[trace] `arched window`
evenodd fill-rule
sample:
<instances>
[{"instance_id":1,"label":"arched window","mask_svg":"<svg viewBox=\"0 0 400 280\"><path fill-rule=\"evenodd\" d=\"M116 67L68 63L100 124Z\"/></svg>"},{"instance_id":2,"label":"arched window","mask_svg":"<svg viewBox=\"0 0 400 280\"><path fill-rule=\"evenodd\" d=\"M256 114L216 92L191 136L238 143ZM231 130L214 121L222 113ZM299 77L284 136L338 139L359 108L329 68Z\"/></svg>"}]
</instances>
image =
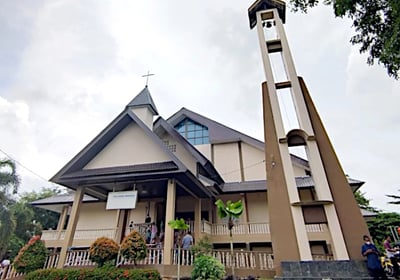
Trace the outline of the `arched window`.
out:
<instances>
[{"instance_id":1,"label":"arched window","mask_svg":"<svg viewBox=\"0 0 400 280\"><path fill-rule=\"evenodd\" d=\"M196 122L195 122L188 118L185 118L185 119L176 125L175 128L178 132L192 144L194 145L207 144L209 143L209 139L208 128Z\"/></svg>"}]
</instances>

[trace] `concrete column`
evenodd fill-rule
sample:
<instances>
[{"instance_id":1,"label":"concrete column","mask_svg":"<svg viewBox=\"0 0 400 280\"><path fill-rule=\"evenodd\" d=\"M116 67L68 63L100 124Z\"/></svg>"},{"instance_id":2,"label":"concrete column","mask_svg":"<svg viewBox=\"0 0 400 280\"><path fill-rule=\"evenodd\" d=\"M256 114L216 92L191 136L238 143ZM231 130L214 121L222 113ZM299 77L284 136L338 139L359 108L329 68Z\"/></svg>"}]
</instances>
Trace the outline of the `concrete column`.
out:
<instances>
[{"instance_id":1,"label":"concrete column","mask_svg":"<svg viewBox=\"0 0 400 280\"><path fill-rule=\"evenodd\" d=\"M247 202L247 197L245 193L242 193L240 194L243 207L243 215L242 215L244 218L244 223L249 223L249 218Z\"/></svg>"},{"instance_id":2,"label":"concrete column","mask_svg":"<svg viewBox=\"0 0 400 280\"><path fill-rule=\"evenodd\" d=\"M68 206L64 206L60 215L59 222L58 220L57 230L59 231L63 230L63 227L65 223L68 213L69 206L67 205Z\"/></svg>"},{"instance_id":3,"label":"concrete column","mask_svg":"<svg viewBox=\"0 0 400 280\"><path fill-rule=\"evenodd\" d=\"M318 113L306 86L302 78L299 78L299 81L315 134L315 136L323 165L325 169L327 179L333 199L337 217L343 236L348 255L351 260L363 260L363 257L360 253L360 249L363 243L361 236L369 233L368 228L358 206L339 161ZM337 235L334 229L339 227L337 224L329 224L330 230L333 240ZM333 209L326 209L328 217L331 212L334 216Z\"/></svg>"},{"instance_id":4,"label":"concrete column","mask_svg":"<svg viewBox=\"0 0 400 280\"><path fill-rule=\"evenodd\" d=\"M209 201L209 206L208 204L209 210L209 222L211 223L215 223L216 220L215 211L216 213L215 209L216 207L212 198L210 198Z\"/></svg>"},{"instance_id":5,"label":"concrete column","mask_svg":"<svg viewBox=\"0 0 400 280\"><path fill-rule=\"evenodd\" d=\"M58 223L57 228L58 233L57 234L57 240L59 240L61 236L61 234L63 230L68 213L69 206L67 205L68 206L64 206L61 213Z\"/></svg>"},{"instance_id":6,"label":"concrete column","mask_svg":"<svg viewBox=\"0 0 400 280\"><path fill-rule=\"evenodd\" d=\"M63 244L61 248L60 257L57 266L57 268L63 268L64 265L66 260L68 248L71 247L73 240L75 232L81 205L82 205L82 200L84 195L85 187L78 187L75 193L74 199L71 211L70 218L65 235L65 238Z\"/></svg>"},{"instance_id":7,"label":"concrete column","mask_svg":"<svg viewBox=\"0 0 400 280\"><path fill-rule=\"evenodd\" d=\"M164 248L164 265L168 265L172 264L172 255L171 253L173 248L174 242L174 231L169 225L168 227L168 222L175 219L175 213L176 191L176 182L171 178L168 182L167 189L166 212L165 221L166 227L165 225Z\"/></svg>"},{"instance_id":8,"label":"concrete column","mask_svg":"<svg viewBox=\"0 0 400 280\"><path fill-rule=\"evenodd\" d=\"M126 212L129 210L119 209L116 212L116 221L115 219L116 229L114 239L117 243L120 243L125 235L125 229L124 225L126 225L126 221L124 221L124 220L126 216Z\"/></svg>"},{"instance_id":9,"label":"concrete column","mask_svg":"<svg viewBox=\"0 0 400 280\"><path fill-rule=\"evenodd\" d=\"M290 193L288 189L288 183L285 176L284 161L281 154L281 147L279 146L277 130L274 122L273 105L272 107L270 96L268 89L268 85L265 81L262 85L263 99L264 127L264 131L265 143L268 143L265 148L266 169L268 186L267 196L269 211L269 218L271 233L271 237L274 254L274 264L277 275L281 275L281 261L295 261L302 260L300 252L300 242L303 242L303 245L308 245L308 241L298 240L296 230L297 228L294 220L299 217L293 215L294 210L291 204ZM295 185L290 187L295 190ZM304 222L302 218L299 222Z\"/></svg>"},{"instance_id":10,"label":"concrete column","mask_svg":"<svg viewBox=\"0 0 400 280\"><path fill-rule=\"evenodd\" d=\"M201 207L202 209L201 199L196 199L195 197L194 214L194 238L196 243L201 237Z\"/></svg>"}]
</instances>

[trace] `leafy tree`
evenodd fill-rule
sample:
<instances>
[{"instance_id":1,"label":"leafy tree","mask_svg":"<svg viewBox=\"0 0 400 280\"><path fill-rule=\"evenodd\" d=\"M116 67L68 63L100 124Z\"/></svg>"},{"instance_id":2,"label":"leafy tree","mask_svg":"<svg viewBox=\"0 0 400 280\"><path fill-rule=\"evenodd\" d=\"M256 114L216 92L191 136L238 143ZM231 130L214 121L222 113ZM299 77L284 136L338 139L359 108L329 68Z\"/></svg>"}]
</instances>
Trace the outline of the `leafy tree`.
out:
<instances>
[{"instance_id":1,"label":"leafy tree","mask_svg":"<svg viewBox=\"0 0 400 280\"><path fill-rule=\"evenodd\" d=\"M36 228L39 224L43 229L56 229L60 215L60 214L49 210L31 206L30 203L37 200L46 198L57 195L62 193L62 190L57 188L43 188L38 192L35 191L22 193L19 200L21 203L25 203L27 205L32 209L33 213L32 221L35 220L36 222Z\"/></svg>"},{"instance_id":2,"label":"leafy tree","mask_svg":"<svg viewBox=\"0 0 400 280\"><path fill-rule=\"evenodd\" d=\"M2 258L7 249L8 243L10 239L15 227L15 223L13 218L12 213L9 207L13 202L13 201L9 195L17 193L18 188L20 181L19 177L16 172L16 166L14 162L8 159L0 159L0 257Z\"/></svg>"},{"instance_id":3,"label":"leafy tree","mask_svg":"<svg viewBox=\"0 0 400 280\"><path fill-rule=\"evenodd\" d=\"M376 245L381 246L380 249L384 249L382 247L384 239L391 233L390 231L390 227L396 227L400 225L400 214L396 213L378 213L378 215L371 221L367 222L370 233L372 237L375 241Z\"/></svg>"},{"instance_id":4,"label":"leafy tree","mask_svg":"<svg viewBox=\"0 0 400 280\"><path fill-rule=\"evenodd\" d=\"M390 228L400 226L400 214L396 213L385 213L371 206L370 205L370 200L366 198L364 193L358 191L354 193L357 202L360 208L368 210L376 213L377 215L375 218L367 222L368 228L373 239L378 248L382 251L384 251L383 246L383 242L386 237L391 234Z\"/></svg>"},{"instance_id":5,"label":"leafy tree","mask_svg":"<svg viewBox=\"0 0 400 280\"><path fill-rule=\"evenodd\" d=\"M183 218L177 218L177 219L169 221L168 224L172 229L177 230L181 232L185 230L189 229L189 225L187 224ZM179 242L177 242L178 250L178 257L177 255L178 260L177 277L178 280L180 279L180 261L181 247L181 243Z\"/></svg>"},{"instance_id":6,"label":"leafy tree","mask_svg":"<svg viewBox=\"0 0 400 280\"><path fill-rule=\"evenodd\" d=\"M354 192L354 195L357 203L360 208L363 209L374 212L379 212L376 208L370 205L370 200L365 197L365 193L360 192L362 191L356 190L358 191Z\"/></svg>"},{"instance_id":7,"label":"leafy tree","mask_svg":"<svg viewBox=\"0 0 400 280\"><path fill-rule=\"evenodd\" d=\"M24 244L35 234L32 222L33 220L33 215L34 217L33 211L30 206L22 202L18 201L11 206L11 209L16 225L14 232L15 235L22 240L23 240Z\"/></svg>"},{"instance_id":8,"label":"leafy tree","mask_svg":"<svg viewBox=\"0 0 400 280\"><path fill-rule=\"evenodd\" d=\"M17 255L19 251L24 245L27 242L25 242L21 239L14 234L16 233L13 233L10 238L7 249L7 252L11 260L13 260Z\"/></svg>"},{"instance_id":9,"label":"leafy tree","mask_svg":"<svg viewBox=\"0 0 400 280\"><path fill-rule=\"evenodd\" d=\"M376 60L379 64L383 64L387 71L388 75L397 79L399 78L400 64L400 0L324 0L323 3L327 5L332 5L336 17L347 17L351 19L356 33L349 41L353 44L361 44L360 53L368 52L367 64L373 65ZM299 11L307 12L308 8L311 8L319 4L320 0L290 0L294 11Z\"/></svg>"},{"instance_id":10,"label":"leafy tree","mask_svg":"<svg viewBox=\"0 0 400 280\"><path fill-rule=\"evenodd\" d=\"M2 247L4 252L7 251L12 258L15 257L19 250L26 243L27 243L32 236L41 234L43 224L49 228L55 228L58 222L59 214L51 211L35 207L34 207L29 203L33 201L55 195L61 192L60 190L56 189L43 188L38 192L34 191L26 193L22 193L16 202L8 196L5 196L4 205L8 205L5 212L4 210L1 221L7 224L6 238L0 238L5 241Z\"/></svg>"},{"instance_id":11,"label":"leafy tree","mask_svg":"<svg viewBox=\"0 0 400 280\"><path fill-rule=\"evenodd\" d=\"M233 202L229 200L228 200L225 205L224 202L220 199L219 199L214 203L217 207L217 211L218 215L221 219L228 218L228 227L230 238L231 259L231 263L232 275L234 277L233 251L233 238L232 231L234 224L234 219L236 219L240 218L240 217L243 212L243 205L241 200L237 201L238 202Z\"/></svg>"},{"instance_id":12,"label":"leafy tree","mask_svg":"<svg viewBox=\"0 0 400 280\"><path fill-rule=\"evenodd\" d=\"M0 255L2 259L4 255L7 252L8 248L8 244L9 242L15 227L15 222L9 209L3 205L0 205Z\"/></svg>"}]
</instances>

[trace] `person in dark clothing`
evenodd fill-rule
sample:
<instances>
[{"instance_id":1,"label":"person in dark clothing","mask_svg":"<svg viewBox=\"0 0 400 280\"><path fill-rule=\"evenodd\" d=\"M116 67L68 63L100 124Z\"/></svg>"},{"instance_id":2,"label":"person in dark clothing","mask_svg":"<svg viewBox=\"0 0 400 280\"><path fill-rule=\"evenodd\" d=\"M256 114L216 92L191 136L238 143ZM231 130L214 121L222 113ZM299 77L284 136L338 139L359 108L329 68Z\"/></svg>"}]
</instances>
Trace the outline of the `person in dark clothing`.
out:
<instances>
[{"instance_id":1,"label":"person in dark clothing","mask_svg":"<svg viewBox=\"0 0 400 280\"><path fill-rule=\"evenodd\" d=\"M386 275L381 265L381 263L379 257L379 251L376 247L371 241L369 236L368 235L364 235L363 237L364 243L361 248L361 254L365 257L367 258L367 267L370 275L374 280L377 279L387 279Z\"/></svg>"}]
</instances>

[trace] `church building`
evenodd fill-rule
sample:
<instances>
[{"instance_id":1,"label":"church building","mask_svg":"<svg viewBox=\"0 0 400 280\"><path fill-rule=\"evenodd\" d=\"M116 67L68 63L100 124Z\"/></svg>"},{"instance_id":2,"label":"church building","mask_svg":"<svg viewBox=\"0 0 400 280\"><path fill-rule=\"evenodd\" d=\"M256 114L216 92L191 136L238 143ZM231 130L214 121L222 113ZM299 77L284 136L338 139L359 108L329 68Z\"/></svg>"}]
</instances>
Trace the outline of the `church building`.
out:
<instances>
[{"instance_id":1,"label":"church building","mask_svg":"<svg viewBox=\"0 0 400 280\"><path fill-rule=\"evenodd\" d=\"M69 193L35 201L32 205L60 213L60 220L56 229L45 229L41 235L47 247L59 252L58 267L73 265L89 264L87 250L96 238L106 236L120 243L124 236L132 230L137 230L145 236L150 225L156 226L157 236L163 239L162 247L154 247L149 243L149 256L142 265L157 265L158 269L165 267L164 275L170 274L166 268L176 264L174 245L174 231L168 226L168 222L177 218L183 218L189 226L195 242L207 235L213 245L214 254L227 267L234 265L239 274L248 275L273 275L273 247L269 225L270 219L267 195L268 185L266 170L265 143L183 107L167 119L160 117L147 85L122 111L119 115L56 174L51 178L52 182L62 185L69 189ZM331 245L334 232L330 230L326 218L309 203L303 210L305 229L313 260L332 260L336 257ZM313 202L315 196L314 184L308 161L292 154L290 158L301 203ZM215 203L217 199L236 201L241 200L245 211L235 222L233 233L235 256L233 265L229 256L230 237L226 220L222 220L217 216ZM347 177L349 190L356 191L364 182ZM156 258L150 254L158 254Z\"/></svg>"}]
</instances>

